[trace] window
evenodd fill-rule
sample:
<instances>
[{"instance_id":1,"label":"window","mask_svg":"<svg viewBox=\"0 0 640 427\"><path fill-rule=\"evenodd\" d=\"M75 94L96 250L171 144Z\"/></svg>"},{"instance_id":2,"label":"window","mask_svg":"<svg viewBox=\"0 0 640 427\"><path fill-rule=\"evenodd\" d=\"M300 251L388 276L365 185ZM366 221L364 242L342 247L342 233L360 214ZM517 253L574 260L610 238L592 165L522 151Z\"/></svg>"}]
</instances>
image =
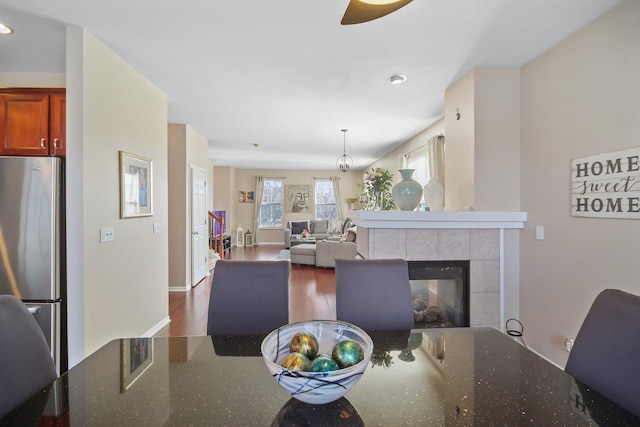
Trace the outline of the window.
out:
<instances>
[{"instance_id":1,"label":"window","mask_svg":"<svg viewBox=\"0 0 640 427\"><path fill-rule=\"evenodd\" d=\"M264 178L261 204L260 208L259 225L260 228L282 228L283 197L283 178Z\"/></svg>"},{"instance_id":2,"label":"window","mask_svg":"<svg viewBox=\"0 0 640 427\"><path fill-rule=\"evenodd\" d=\"M319 179L315 179L315 219L337 219L338 217L334 188L331 179Z\"/></svg>"},{"instance_id":3,"label":"window","mask_svg":"<svg viewBox=\"0 0 640 427\"><path fill-rule=\"evenodd\" d=\"M412 178L418 182L423 186L426 185L429 179L429 161L427 151L427 146L415 150L406 155L406 169L414 169L414 174L413 172Z\"/></svg>"}]
</instances>

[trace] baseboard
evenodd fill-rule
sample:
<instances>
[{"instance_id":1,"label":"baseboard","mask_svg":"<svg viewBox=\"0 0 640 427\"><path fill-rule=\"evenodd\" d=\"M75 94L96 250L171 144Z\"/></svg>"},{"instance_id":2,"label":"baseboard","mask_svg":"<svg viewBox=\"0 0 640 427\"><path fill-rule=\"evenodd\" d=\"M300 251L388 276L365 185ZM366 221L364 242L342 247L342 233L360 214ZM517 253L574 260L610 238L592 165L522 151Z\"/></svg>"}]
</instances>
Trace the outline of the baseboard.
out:
<instances>
[{"instance_id":1,"label":"baseboard","mask_svg":"<svg viewBox=\"0 0 640 427\"><path fill-rule=\"evenodd\" d=\"M280 241L281 242L266 242L254 243L254 245L259 246L282 246L284 243Z\"/></svg>"},{"instance_id":2,"label":"baseboard","mask_svg":"<svg viewBox=\"0 0 640 427\"><path fill-rule=\"evenodd\" d=\"M142 337L151 337L157 333L163 328L169 324L171 320L169 316L168 316L163 319L163 320L159 322L154 326L142 335Z\"/></svg>"},{"instance_id":3,"label":"baseboard","mask_svg":"<svg viewBox=\"0 0 640 427\"><path fill-rule=\"evenodd\" d=\"M185 292L191 289L189 288L188 288L180 286L169 286L168 288L169 292Z\"/></svg>"}]
</instances>

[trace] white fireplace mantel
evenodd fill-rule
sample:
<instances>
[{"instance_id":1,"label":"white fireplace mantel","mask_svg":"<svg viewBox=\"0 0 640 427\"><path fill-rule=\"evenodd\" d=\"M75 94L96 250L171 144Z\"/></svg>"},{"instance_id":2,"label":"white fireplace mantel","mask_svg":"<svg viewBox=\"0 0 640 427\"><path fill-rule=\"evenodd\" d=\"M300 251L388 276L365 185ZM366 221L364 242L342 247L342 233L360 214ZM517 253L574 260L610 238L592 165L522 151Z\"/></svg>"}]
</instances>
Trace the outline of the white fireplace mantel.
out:
<instances>
[{"instance_id":1,"label":"white fireplace mantel","mask_svg":"<svg viewBox=\"0 0 640 427\"><path fill-rule=\"evenodd\" d=\"M523 228L527 218L527 212L493 211L377 211L349 210L349 216L356 225L371 229L379 228L422 229L435 228L439 229L446 228L477 229L512 229Z\"/></svg>"},{"instance_id":2,"label":"white fireplace mantel","mask_svg":"<svg viewBox=\"0 0 640 427\"><path fill-rule=\"evenodd\" d=\"M357 227L357 246L359 255L367 259L397 258L420 261L470 260L470 314L471 326L488 326L500 329L504 324L506 318L518 318L519 260L519 235L527 219L527 212L450 211L368 211L350 210L349 216Z\"/></svg>"}]
</instances>

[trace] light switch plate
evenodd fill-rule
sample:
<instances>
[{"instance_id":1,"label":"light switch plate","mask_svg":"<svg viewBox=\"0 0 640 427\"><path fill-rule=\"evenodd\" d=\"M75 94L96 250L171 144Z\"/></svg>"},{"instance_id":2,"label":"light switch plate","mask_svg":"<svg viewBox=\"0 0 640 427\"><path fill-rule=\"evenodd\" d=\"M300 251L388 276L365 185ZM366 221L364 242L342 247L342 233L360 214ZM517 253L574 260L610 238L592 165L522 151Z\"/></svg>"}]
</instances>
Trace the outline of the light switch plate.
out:
<instances>
[{"instance_id":1,"label":"light switch plate","mask_svg":"<svg viewBox=\"0 0 640 427\"><path fill-rule=\"evenodd\" d=\"M112 241L114 240L114 229L113 227L109 227L107 228L101 228L100 231L100 242L102 243Z\"/></svg>"},{"instance_id":2,"label":"light switch plate","mask_svg":"<svg viewBox=\"0 0 640 427\"><path fill-rule=\"evenodd\" d=\"M535 231L536 229L536 239L539 240L544 240L544 227L542 226L536 226Z\"/></svg>"},{"instance_id":3,"label":"light switch plate","mask_svg":"<svg viewBox=\"0 0 640 427\"><path fill-rule=\"evenodd\" d=\"M160 233L160 223L154 223L153 226L153 233L156 234Z\"/></svg>"}]
</instances>

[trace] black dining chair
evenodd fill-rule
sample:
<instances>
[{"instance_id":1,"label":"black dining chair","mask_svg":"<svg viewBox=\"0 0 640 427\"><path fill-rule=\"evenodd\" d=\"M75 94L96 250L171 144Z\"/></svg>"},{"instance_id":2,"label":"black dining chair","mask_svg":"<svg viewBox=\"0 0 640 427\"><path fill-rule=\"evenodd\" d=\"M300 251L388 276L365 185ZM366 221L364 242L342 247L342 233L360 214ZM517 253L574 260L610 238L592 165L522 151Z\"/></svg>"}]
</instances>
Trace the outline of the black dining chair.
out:
<instances>
[{"instance_id":1,"label":"black dining chair","mask_svg":"<svg viewBox=\"0 0 640 427\"><path fill-rule=\"evenodd\" d=\"M335 267L336 285L336 307L337 319L354 324L368 331L393 330L406 330L414 328L414 320L407 261L400 259L389 259L355 260L337 259Z\"/></svg>"},{"instance_id":2,"label":"black dining chair","mask_svg":"<svg viewBox=\"0 0 640 427\"><path fill-rule=\"evenodd\" d=\"M582 383L638 416L640 416L640 297L620 290L606 289L596 297L576 337L565 368L566 372Z\"/></svg>"},{"instance_id":3,"label":"black dining chair","mask_svg":"<svg viewBox=\"0 0 640 427\"><path fill-rule=\"evenodd\" d=\"M290 261L246 261L218 260L215 266L209 303L207 331L207 335L242 335L267 333L279 327L288 323L288 284L290 265Z\"/></svg>"},{"instance_id":4,"label":"black dining chair","mask_svg":"<svg viewBox=\"0 0 640 427\"><path fill-rule=\"evenodd\" d=\"M43 389L57 378L56 368L51 357L50 351L44 335L33 316L22 302L14 296L8 295L0 295L0 419L39 391Z\"/></svg>"}]
</instances>

